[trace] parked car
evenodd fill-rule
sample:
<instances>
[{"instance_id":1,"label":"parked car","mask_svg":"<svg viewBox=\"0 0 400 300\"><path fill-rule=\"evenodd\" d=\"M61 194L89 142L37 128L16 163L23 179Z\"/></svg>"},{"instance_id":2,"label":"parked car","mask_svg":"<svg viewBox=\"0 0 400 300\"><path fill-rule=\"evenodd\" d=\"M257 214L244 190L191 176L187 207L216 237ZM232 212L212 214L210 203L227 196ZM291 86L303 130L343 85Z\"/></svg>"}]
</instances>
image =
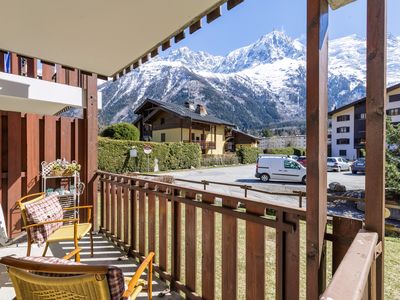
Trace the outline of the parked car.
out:
<instances>
[{"instance_id":1,"label":"parked car","mask_svg":"<svg viewBox=\"0 0 400 300\"><path fill-rule=\"evenodd\" d=\"M266 156L260 156L257 161L255 177L259 178L262 182L267 182L271 180L278 181L286 181L301 182L306 185L306 168L304 167L294 159L286 157Z\"/></svg>"},{"instance_id":2,"label":"parked car","mask_svg":"<svg viewBox=\"0 0 400 300\"><path fill-rule=\"evenodd\" d=\"M351 169L353 174L357 174L359 172L365 173L366 167L366 163L365 158L359 158L352 164Z\"/></svg>"},{"instance_id":3,"label":"parked car","mask_svg":"<svg viewBox=\"0 0 400 300\"><path fill-rule=\"evenodd\" d=\"M349 171L350 169L350 165L347 161L340 157L328 157L327 160L327 170L330 171L335 171L339 172L344 171Z\"/></svg>"},{"instance_id":4,"label":"parked car","mask_svg":"<svg viewBox=\"0 0 400 300\"><path fill-rule=\"evenodd\" d=\"M300 156L297 160L299 163L305 167L307 166L307 161L306 156Z\"/></svg>"}]
</instances>

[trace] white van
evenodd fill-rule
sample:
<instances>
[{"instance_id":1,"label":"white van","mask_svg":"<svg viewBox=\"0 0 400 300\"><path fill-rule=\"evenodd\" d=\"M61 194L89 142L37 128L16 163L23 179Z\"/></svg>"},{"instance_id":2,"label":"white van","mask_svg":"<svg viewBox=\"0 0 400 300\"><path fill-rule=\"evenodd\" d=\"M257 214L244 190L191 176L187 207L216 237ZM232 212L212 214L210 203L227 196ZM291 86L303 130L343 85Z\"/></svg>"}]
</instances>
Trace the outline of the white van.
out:
<instances>
[{"instance_id":1,"label":"white van","mask_svg":"<svg viewBox=\"0 0 400 300\"><path fill-rule=\"evenodd\" d=\"M304 167L294 159L287 157L265 156L260 156L257 161L255 177L259 178L262 182L267 182L270 180L282 181L289 182L287 181L300 182L306 185L306 168Z\"/></svg>"}]
</instances>

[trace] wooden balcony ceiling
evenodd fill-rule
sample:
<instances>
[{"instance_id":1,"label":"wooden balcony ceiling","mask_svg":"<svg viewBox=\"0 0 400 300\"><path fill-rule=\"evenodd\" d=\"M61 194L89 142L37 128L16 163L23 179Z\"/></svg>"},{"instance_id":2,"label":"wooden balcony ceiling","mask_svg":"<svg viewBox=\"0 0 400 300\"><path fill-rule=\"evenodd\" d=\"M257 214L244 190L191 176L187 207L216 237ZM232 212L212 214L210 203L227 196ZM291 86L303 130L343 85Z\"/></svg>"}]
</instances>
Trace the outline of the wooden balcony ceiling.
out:
<instances>
[{"instance_id":1,"label":"wooden balcony ceiling","mask_svg":"<svg viewBox=\"0 0 400 300\"><path fill-rule=\"evenodd\" d=\"M176 42L184 38L182 31L190 27L190 34L201 27L200 18L207 16L208 23L220 16L220 6L227 1L229 9L244 0L173 0L165 1L143 0L122 0L117 2L111 1L85 0L55 1L50 0L30 1L1 1L2 16L0 20L0 49L12 51L28 57L33 57L102 75L111 76L128 71L140 61L147 61L148 57L157 55L159 47L166 48L170 46L170 40L174 38Z\"/></svg>"}]
</instances>

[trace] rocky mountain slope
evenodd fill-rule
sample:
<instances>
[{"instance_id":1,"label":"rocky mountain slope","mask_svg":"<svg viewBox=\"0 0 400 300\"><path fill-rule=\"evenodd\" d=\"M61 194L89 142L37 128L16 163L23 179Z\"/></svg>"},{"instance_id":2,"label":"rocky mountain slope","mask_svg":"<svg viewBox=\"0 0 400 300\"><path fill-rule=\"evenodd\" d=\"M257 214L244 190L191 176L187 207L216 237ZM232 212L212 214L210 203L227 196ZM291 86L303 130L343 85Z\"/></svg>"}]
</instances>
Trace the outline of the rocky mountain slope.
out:
<instances>
[{"instance_id":1,"label":"rocky mountain slope","mask_svg":"<svg viewBox=\"0 0 400 300\"><path fill-rule=\"evenodd\" d=\"M242 129L253 129L265 127L268 123L305 118L305 45L298 40L292 39L282 32L274 31L264 36L253 44L233 51L226 56L215 56L205 52L197 52L185 47L172 51L167 55L153 59L115 82L107 82L100 88L103 93L103 109L100 114L100 122L106 124L121 121L132 121L135 117L133 110L147 97L182 104L189 99L205 104L209 112L236 124ZM365 96L365 40L354 35L330 41L329 46L329 108L341 106ZM400 82L400 37L388 36L388 85Z\"/></svg>"}]
</instances>

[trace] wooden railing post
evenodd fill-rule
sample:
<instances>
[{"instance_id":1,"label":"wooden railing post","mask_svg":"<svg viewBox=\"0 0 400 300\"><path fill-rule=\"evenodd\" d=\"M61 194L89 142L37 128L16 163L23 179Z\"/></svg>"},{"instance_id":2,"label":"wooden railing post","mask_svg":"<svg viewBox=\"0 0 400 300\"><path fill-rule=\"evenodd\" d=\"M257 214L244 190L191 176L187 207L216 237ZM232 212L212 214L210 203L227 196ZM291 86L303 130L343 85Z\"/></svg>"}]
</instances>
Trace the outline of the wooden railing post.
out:
<instances>
[{"instance_id":1,"label":"wooden railing post","mask_svg":"<svg viewBox=\"0 0 400 300\"><path fill-rule=\"evenodd\" d=\"M327 215L327 167L326 163L327 155L327 119L328 97L327 89L328 77L328 5L327 0L307 0L307 102L306 109L307 131L307 223L306 233L307 239L307 299L318 299L320 292L320 288L324 286L323 278L320 278L319 271L324 242L324 238Z\"/></svg>"},{"instance_id":2,"label":"wooden railing post","mask_svg":"<svg viewBox=\"0 0 400 300\"><path fill-rule=\"evenodd\" d=\"M174 199L179 194L179 190L174 189L170 192L172 193L171 210L171 260L172 258L171 273L172 277L171 288L174 289L174 281L180 281L181 251L181 206L179 202Z\"/></svg>"},{"instance_id":3,"label":"wooden railing post","mask_svg":"<svg viewBox=\"0 0 400 300\"><path fill-rule=\"evenodd\" d=\"M366 189L365 196L366 200L365 215L365 226L367 230L378 233L378 241L382 242L382 249L384 245L384 236L385 230L384 221L385 199L385 148L386 128L385 124L386 112L386 41L387 37L386 32L386 18L387 0L367 0L367 82L366 119L366 172L365 185ZM376 299L384 299L384 253L376 259Z\"/></svg>"}]
</instances>

